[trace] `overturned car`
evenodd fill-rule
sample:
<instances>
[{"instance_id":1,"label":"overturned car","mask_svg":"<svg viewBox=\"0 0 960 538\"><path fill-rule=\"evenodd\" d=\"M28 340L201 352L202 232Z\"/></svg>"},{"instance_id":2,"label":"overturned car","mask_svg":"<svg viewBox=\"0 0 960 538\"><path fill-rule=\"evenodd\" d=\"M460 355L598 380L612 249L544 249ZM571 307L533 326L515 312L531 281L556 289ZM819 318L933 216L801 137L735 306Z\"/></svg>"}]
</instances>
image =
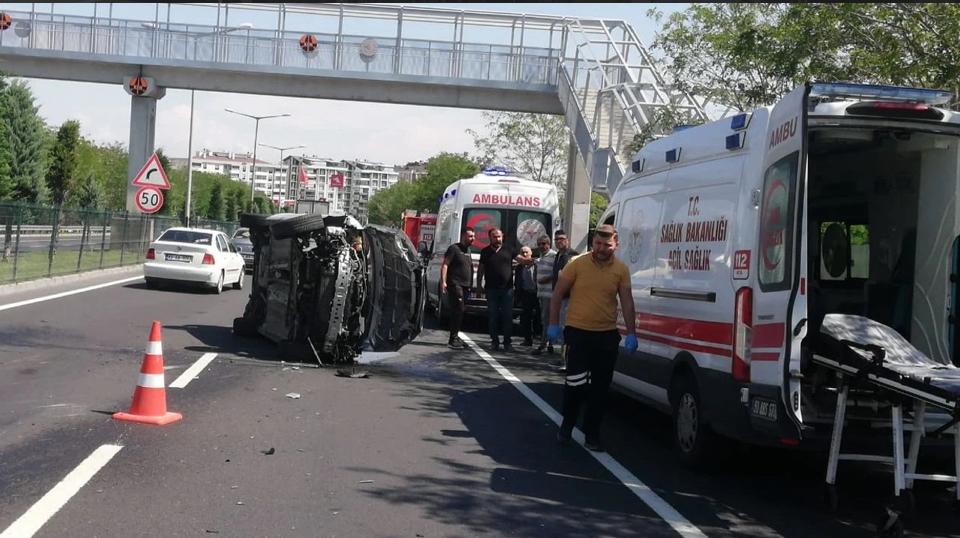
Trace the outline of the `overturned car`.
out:
<instances>
[{"instance_id":1,"label":"overturned car","mask_svg":"<svg viewBox=\"0 0 960 538\"><path fill-rule=\"evenodd\" d=\"M254 251L253 284L243 316L234 319L233 330L237 336L263 336L280 345L284 360L316 361L322 364L350 364L362 350L394 351L410 341L421 332L425 294L425 273L419 257L410 241L401 231L375 225L363 226L351 216L327 216L312 214L282 214L272 215L242 214L240 225L249 228Z\"/></svg>"}]
</instances>

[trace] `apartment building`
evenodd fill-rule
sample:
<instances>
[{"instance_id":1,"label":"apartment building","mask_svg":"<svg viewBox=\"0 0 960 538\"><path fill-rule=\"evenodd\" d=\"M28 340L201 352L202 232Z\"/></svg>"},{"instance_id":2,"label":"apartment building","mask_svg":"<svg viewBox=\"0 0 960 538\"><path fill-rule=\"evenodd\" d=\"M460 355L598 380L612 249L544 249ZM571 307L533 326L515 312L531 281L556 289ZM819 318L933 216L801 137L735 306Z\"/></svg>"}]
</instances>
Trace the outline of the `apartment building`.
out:
<instances>
[{"instance_id":1,"label":"apartment building","mask_svg":"<svg viewBox=\"0 0 960 538\"><path fill-rule=\"evenodd\" d=\"M255 189L267 195L279 206L294 206L297 199L329 202L331 214L350 214L362 222L367 223L369 199L377 192L398 183L399 174L394 167L375 162L362 160L346 160L312 156L288 156L280 163L269 163L258 159L254 173L252 155L248 153L221 152L203 149L193 157L193 170L226 175L235 180L249 184L251 177L255 178Z\"/></svg>"}]
</instances>

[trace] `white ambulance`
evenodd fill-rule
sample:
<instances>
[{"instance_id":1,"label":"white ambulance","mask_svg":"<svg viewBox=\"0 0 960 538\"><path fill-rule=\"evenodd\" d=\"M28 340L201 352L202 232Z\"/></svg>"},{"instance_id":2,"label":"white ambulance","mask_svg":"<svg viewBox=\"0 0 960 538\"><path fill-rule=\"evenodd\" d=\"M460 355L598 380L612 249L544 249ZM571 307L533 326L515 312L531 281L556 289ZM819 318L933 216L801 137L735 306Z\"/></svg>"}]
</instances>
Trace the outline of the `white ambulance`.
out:
<instances>
[{"instance_id":1,"label":"white ambulance","mask_svg":"<svg viewBox=\"0 0 960 538\"><path fill-rule=\"evenodd\" d=\"M632 161L632 172L620 182L599 222L615 224L621 241L617 254L631 269L640 347L636 353L620 352L614 387L673 414L676 445L682 457L695 462L707 453L714 434L755 443L795 446L828 437L837 395L825 389L829 374L811 364L807 337L817 332L826 313L861 314L898 331L930 358L945 363L960 360L960 335L954 330L957 296L952 283L957 277L960 224L960 115L942 108L953 96L943 91L879 86L815 83L798 88L774 105L677 132L642 147Z\"/></svg>"},{"instance_id":2,"label":"white ambulance","mask_svg":"<svg viewBox=\"0 0 960 538\"><path fill-rule=\"evenodd\" d=\"M543 235L553 236L554 230L558 228L560 219L558 194L555 186L518 177L503 167L488 167L474 177L457 181L448 186L441 195L434 241L427 273L428 298L439 318L443 319L445 303L440 300L440 267L447 248L460 240L460 236L465 227L473 227L477 236L469 251L474 267L474 286L480 250L489 245L488 230L496 226L504 232L504 244L518 250L523 245L535 250L537 239ZM466 302L466 312L485 312L485 299L472 296Z\"/></svg>"}]
</instances>

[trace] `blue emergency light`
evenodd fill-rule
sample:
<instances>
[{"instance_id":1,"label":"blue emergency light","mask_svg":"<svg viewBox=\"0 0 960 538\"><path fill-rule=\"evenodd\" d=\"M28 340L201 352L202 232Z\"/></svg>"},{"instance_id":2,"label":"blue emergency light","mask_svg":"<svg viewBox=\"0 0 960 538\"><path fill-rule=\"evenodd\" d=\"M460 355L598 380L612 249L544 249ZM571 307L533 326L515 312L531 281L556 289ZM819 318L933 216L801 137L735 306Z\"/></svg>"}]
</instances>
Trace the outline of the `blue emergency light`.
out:
<instances>
[{"instance_id":1,"label":"blue emergency light","mask_svg":"<svg viewBox=\"0 0 960 538\"><path fill-rule=\"evenodd\" d=\"M494 167L487 167L482 170L483 175L496 176L505 176L511 174L510 170L505 167L499 166Z\"/></svg>"},{"instance_id":2,"label":"blue emergency light","mask_svg":"<svg viewBox=\"0 0 960 538\"><path fill-rule=\"evenodd\" d=\"M920 103L937 106L947 104L953 99L953 93L943 90L877 85L842 83L815 83L811 85L809 98L838 98L875 99L889 101L898 101Z\"/></svg>"}]
</instances>

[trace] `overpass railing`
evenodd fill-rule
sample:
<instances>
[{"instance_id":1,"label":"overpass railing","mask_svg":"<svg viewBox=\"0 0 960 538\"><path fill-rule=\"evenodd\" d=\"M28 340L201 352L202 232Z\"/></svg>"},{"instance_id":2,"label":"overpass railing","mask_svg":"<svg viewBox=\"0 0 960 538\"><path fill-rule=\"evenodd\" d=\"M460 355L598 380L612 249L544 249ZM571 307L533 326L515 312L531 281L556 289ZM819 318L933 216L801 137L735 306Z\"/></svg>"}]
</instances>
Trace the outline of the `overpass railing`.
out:
<instances>
[{"instance_id":1,"label":"overpass railing","mask_svg":"<svg viewBox=\"0 0 960 538\"><path fill-rule=\"evenodd\" d=\"M157 215L137 215L124 212L101 211L10 203L0 203L0 285L41 278L142 263L148 244L168 228L183 225L177 217ZM197 219L193 226L220 230L231 234L237 226L236 222Z\"/></svg>"},{"instance_id":2,"label":"overpass railing","mask_svg":"<svg viewBox=\"0 0 960 538\"><path fill-rule=\"evenodd\" d=\"M304 52L299 42L303 32L163 23L26 12L6 11L12 18L11 28L0 32L0 47L8 47L87 54L99 56L130 59L139 58L195 64L223 64L303 70L339 70L378 74L452 78L535 84L554 84L561 51L551 48L408 38L394 39L331 33L309 33L318 41L311 52Z\"/></svg>"}]
</instances>

